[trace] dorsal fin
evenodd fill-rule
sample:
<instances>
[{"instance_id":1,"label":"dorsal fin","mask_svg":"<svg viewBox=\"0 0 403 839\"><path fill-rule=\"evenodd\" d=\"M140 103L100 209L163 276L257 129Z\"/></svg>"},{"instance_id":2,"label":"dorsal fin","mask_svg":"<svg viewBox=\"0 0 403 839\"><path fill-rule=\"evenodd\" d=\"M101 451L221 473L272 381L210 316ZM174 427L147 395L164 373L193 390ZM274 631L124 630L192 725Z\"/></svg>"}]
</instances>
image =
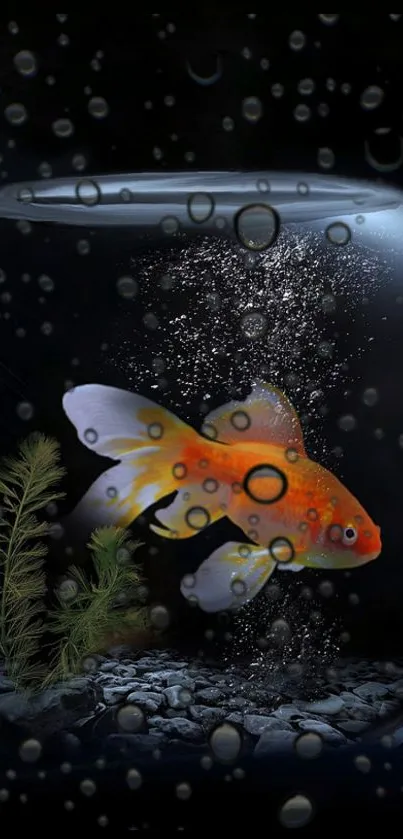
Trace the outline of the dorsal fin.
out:
<instances>
[{"instance_id":1,"label":"dorsal fin","mask_svg":"<svg viewBox=\"0 0 403 839\"><path fill-rule=\"evenodd\" d=\"M205 417L202 430L210 437L227 444L246 442L266 443L295 449L300 456L306 456L302 430L297 413L288 398L277 388L258 379L253 386L251 392L244 401L232 401L214 410Z\"/></svg>"}]
</instances>

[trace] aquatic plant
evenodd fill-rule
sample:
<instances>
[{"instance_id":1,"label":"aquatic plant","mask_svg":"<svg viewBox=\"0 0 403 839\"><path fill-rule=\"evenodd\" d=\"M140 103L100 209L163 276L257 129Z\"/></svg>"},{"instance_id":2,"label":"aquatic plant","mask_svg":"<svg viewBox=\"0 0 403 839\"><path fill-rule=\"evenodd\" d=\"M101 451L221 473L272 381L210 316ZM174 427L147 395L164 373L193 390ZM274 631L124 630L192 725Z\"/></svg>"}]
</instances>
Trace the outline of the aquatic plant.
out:
<instances>
[{"instance_id":1,"label":"aquatic plant","mask_svg":"<svg viewBox=\"0 0 403 839\"><path fill-rule=\"evenodd\" d=\"M0 569L2 573L2 581L0 599L0 654L4 660L7 674L18 690L29 690L42 679L44 666L39 659L40 645L44 629L46 581L44 560L48 550L43 538L49 533L50 525L36 516L38 512L65 494L56 489L65 471L60 465L59 447L56 441L41 434L34 434L19 444L18 456L4 458L0 468L0 493L3 504L0 515Z\"/></svg>"},{"instance_id":2,"label":"aquatic plant","mask_svg":"<svg viewBox=\"0 0 403 839\"><path fill-rule=\"evenodd\" d=\"M57 638L56 650L51 668L45 682L67 679L81 670L85 657L102 649L104 640L117 631L127 628L146 628L148 623L148 611L139 601L139 588L142 582L140 571L132 562L132 555L140 543L132 542L124 529L106 525L94 531L88 545L93 560L94 578L89 578L80 567L73 566L68 569L69 578L76 584L76 595L71 599L65 600L59 592L57 606L49 614L49 628ZM130 600L133 604L129 609L126 605Z\"/></svg>"}]
</instances>

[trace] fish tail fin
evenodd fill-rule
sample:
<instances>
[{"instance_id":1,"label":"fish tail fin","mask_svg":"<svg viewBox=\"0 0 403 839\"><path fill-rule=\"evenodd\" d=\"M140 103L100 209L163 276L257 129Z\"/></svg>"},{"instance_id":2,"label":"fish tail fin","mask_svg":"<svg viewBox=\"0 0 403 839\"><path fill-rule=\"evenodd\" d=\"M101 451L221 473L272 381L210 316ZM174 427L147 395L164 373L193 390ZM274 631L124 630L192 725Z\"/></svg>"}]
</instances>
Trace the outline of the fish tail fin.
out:
<instances>
[{"instance_id":1,"label":"fish tail fin","mask_svg":"<svg viewBox=\"0 0 403 839\"><path fill-rule=\"evenodd\" d=\"M63 396L63 408L67 416L76 429L79 440L88 448L100 455L120 462L105 471L95 480L66 521L66 525L88 530L107 524L126 527L148 507L177 489L181 465L179 461L181 449L197 440L197 432L169 411L140 395L117 388L94 384L75 387Z\"/></svg>"}]
</instances>

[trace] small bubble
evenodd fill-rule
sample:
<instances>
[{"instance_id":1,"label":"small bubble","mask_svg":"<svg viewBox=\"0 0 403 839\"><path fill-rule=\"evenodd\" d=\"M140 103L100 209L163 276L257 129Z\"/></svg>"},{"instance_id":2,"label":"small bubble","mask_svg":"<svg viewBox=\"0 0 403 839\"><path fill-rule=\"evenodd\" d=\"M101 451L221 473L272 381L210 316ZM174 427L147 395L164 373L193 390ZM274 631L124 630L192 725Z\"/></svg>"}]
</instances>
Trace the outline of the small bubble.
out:
<instances>
[{"instance_id":1,"label":"small bubble","mask_svg":"<svg viewBox=\"0 0 403 839\"><path fill-rule=\"evenodd\" d=\"M366 110L372 110L378 107L381 103L384 97L384 91L379 86L373 85L366 88L362 93L360 99L361 106Z\"/></svg>"},{"instance_id":2,"label":"small bubble","mask_svg":"<svg viewBox=\"0 0 403 839\"><path fill-rule=\"evenodd\" d=\"M132 199L132 194L129 188L123 188L120 192L120 196L121 200L125 203L129 203Z\"/></svg>"},{"instance_id":3,"label":"small bubble","mask_svg":"<svg viewBox=\"0 0 403 839\"><path fill-rule=\"evenodd\" d=\"M131 299L135 297L138 291L138 283L130 276L123 276L117 280L116 286L118 292L120 296L126 299Z\"/></svg>"},{"instance_id":4,"label":"small bubble","mask_svg":"<svg viewBox=\"0 0 403 839\"><path fill-rule=\"evenodd\" d=\"M40 742L34 738L30 738L22 743L19 749L19 755L21 759L25 762L33 763L37 761L40 757L42 753L42 746Z\"/></svg>"},{"instance_id":5,"label":"small bubble","mask_svg":"<svg viewBox=\"0 0 403 839\"><path fill-rule=\"evenodd\" d=\"M330 148L326 147L321 147L318 151L318 157L317 155L318 164L321 168L325 169L329 169L333 167L335 163L335 157L334 153Z\"/></svg>"},{"instance_id":6,"label":"small bubble","mask_svg":"<svg viewBox=\"0 0 403 839\"><path fill-rule=\"evenodd\" d=\"M88 240L84 239L80 239L77 243L77 252L81 255L88 255L90 252L90 243Z\"/></svg>"},{"instance_id":7,"label":"small bubble","mask_svg":"<svg viewBox=\"0 0 403 839\"><path fill-rule=\"evenodd\" d=\"M153 439L161 439L163 435L164 431L162 424L158 422L154 422L149 425L147 431L148 429L148 435Z\"/></svg>"},{"instance_id":8,"label":"small bubble","mask_svg":"<svg viewBox=\"0 0 403 839\"><path fill-rule=\"evenodd\" d=\"M240 579L234 579L231 583L231 590L234 595L238 597L243 597L247 592L247 587L244 581Z\"/></svg>"},{"instance_id":9,"label":"small bubble","mask_svg":"<svg viewBox=\"0 0 403 839\"><path fill-rule=\"evenodd\" d=\"M96 785L92 779L83 779L80 783L80 790L86 797L90 797L96 793Z\"/></svg>"},{"instance_id":10,"label":"small bubble","mask_svg":"<svg viewBox=\"0 0 403 839\"><path fill-rule=\"evenodd\" d=\"M242 103L242 114L245 119L250 122L255 123L259 121L262 116L263 110L261 100L254 96L252 96L244 99Z\"/></svg>"},{"instance_id":11,"label":"small bubble","mask_svg":"<svg viewBox=\"0 0 403 839\"><path fill-rule=\"evenodd\" d=\"M245 411L239 410L234 412L231 416L231 423L237 430L244 431L250 427L251 423L249 415Z\"/></svg>"},{"instance_id":12,"label":"small bubble","mask_svg":"<svg viewBox=\"0 0 403 839\"><path fill-rule=\"evenodd\" d=\"M86 179L78 182L76 189L77 198L85 205L90 206L96 205L101 199L101 193L98 184L92 180Z\"/></svg>"},{"instance_id":13,"label":"small bubble","mask_svg":"<svg viewBox=\"0 0 403 839\"><path fill-rule=\"evenodd\" d=\"M343 530L341 526L336 524L330 527L329 532L329 537L332 542L336 542L341 540L343 536Z\"/></svg>"},{"instance_id":14,"label":"small bubble","mask_svg":"<svg viewBox=\"0 0 403 839\"><path fill-rule=\"evenodd\" d=\"M354 416L350 414L346 414L339 418L338 425L340 429L347 432L351 431L355 429L357 424Z\"/></svg>"},{"instance_id":15,"label":"small bubble","mask_svg":"<svg viewBox=\"0 0 403 839\"><path fill-rule=\"evenodd\" d=\"M176 793L177 797L181 800L187 800L191 797L192 791L190 784L186 782L183 782L176 785Z\"/></svg>"},{"instance_id":16,"label":"small bubble","mask_svg":"<svg viewBox=\"0 0 403 839\"><path fill-rule=\"evenodd\" d=\"M313 815L313 807L311 802L305 795L297 794L286 801L281 808L279 812L279 820L282 826L288 828L299 828L304 827L310 822Z\"/></svg>"},{"instance_id":17,"label":"small bubble","mask_svg":"<svg viewBox=\"0 0 403 839\"><path fill-rule=\"evenodd\" d=\"M332 345L328 342L327 341L323 341L319 344L318 349L318 355L319 355L323 358L331 358L333 354L333 349Z\"/></svg>"},{"instance_id":18,"label":"small bubble","mask_svg":"<svg viewBox=\"0 0 403 839\"><path fill-rule=\"evenodd\" d=\"M84 438L87 443L94 444L98 441L98 434L94 429L90 428L84 431Z\"/></svg>"},{"instance_id":19,"label":"small bubble","mask_svg":"<svg viewBox=\"0 0 403 839\"><path fill-rule=\"evenodd\" d=\"M339 14L318 14L319 20L326 25L334 25L338 20L340 16Z\"/></svg>"},{"instance_id":20,"label":"small bubble","mask_svg":"<svg viewBox=\"0 0 403 839\"><path fill-rule=\"evenodd\" d=\"M138 732L143 727L145 719L144 714L141 708L135 705L129 704L120 708L117 714L117 721L120 728L127 732Z\"/></svg>"},{"instance_id":21,"label":"small bubble","mask_svg":"<svg viewBox=\"0 0 403 839\"><path fill-rule=\"evenodd\" d=\"M318 757L323 749L323 742L320 735L312 731L300 735L295 742L295 746L297 753L301 758L310 759Z\"/></svg>"},{"instance_id":22,"label":"small bubble","mask_svg":"<svg viewBox=\"0 0 403 839\"><path fill-rule=\"evenodd\" d=\"M10 33L14 35L19 33L19 28L18 24L14 21L10 21L8 25L8 29Z\"/></svg>"},{"instance_id":23,"label":"small bubble","mask_svg":"<svg viewBox=\"0 0 403 839\"><path fill-rule=\"evenodd\" d=\"M97 96L90 99L88 103L88 110L91 116L97 119L102 119L106 117L109 113L109 107L107 101L102 97Z\"/></svg>"},{"instance_id":24,"label":"small bubble","mask_svg":"<svg viewBox=\"0 0 403 839\"><path fill-rule=\"evenodd\" d=\"M75 806L74 802L70 800L66 800L64 803L64 808L68 811L72 811L75 807Z\"/></svg>"},{"instance_id":25,"label":"small bubble","mask_svg":"<svg viewBox=\"0 0 403 839\"><path fill-rule=\"evenodd\" d=\"M224 130L228 132L233 130L234 128L234 121L231 117L227 116L223 118L222 123Z\"/></svg>"},{"instance_id":26,"label":"small bubble","mask_svg":"<svg viewBox=\"0 0 403 839\"><path fill-rule=\"evenodd\" d=\"M203 769L207 770L211 769L213 765L213 761L211 757L208 755L203 755L200 761L200 764Z\"/></svg>"},{"instance_id":27,"label":"small bubble","mask_svg":"<svg viewBox=\"0 0 403 839\"><path fill-rule=\"evenodd\" d=\"M22 219L18 221L17 220L16 226L18 230L21 234L26 235L30 234L32 230L32 226L30 222L26 220Z\"/></svg>"},{"instance_id":28,"label":"small bubble","mask_svg":"<svg viewBox=\"0 0 403 839\"><path fill-rule=\"evenodd\" d=\"M323 118L328 116L330 112L330 109L327 103L320 103L317 109L319 116L323 117Z\"/></svg>"},{"instance_id":29,"label":"small bubble","mask_svg":"<svg viewBox=\"0 0 403 839\"><path fill-rule=\"evenodd\" d=\"M351 91L352 88L350 83L346 82L348 83L342 83L341 86L341 91L344 95L348 95Z\"/></svg>"},{"instance_id":30,"label":"small bubble","mask_svg":"<svg viewBox=\"0 0 403 839\"><path fill-rule=\"evenodd\" d=\"M210 747L215 758L222 763L229 763L237 760L241 750L242 742L241 736L238 730L232 725L228 723L224 723L215 728L210 737Z\"/></svg>"},{"instance_id":31,"label":"small bubble","mask_svg":"<svg viewBox=\"0 0 403 839\"><path fill-rule=\"evenodd\" d=\"M271 92L274 98L280 98L283 96L284 92L284 86L280 83L274 83L271 88Z\"/></svg>"},{"instance_id":32,"label":"small bubble","mask_svg":"<svg viewBox=\"0 0 403 839\"><path fill-rule=\"evenodd\" d=\"M246 206L235 216L235 229L241 244L249 249L258 251L263 250L272 245L278 234L279 224L277 215L273 209L267 205L261 204Z\"/></svg>"},{"instance_id":33,"label":"small bubble","mask_svg":"<svg viewBox=\"0 0 403 839\"><path fill-rule=\"evenodd\" d=\"M203 481L203 490L209 493L213 493L217 491L219 486L218 482L213 478L209 478Z\"/></svg>"},{"instance_id":34,"label":"small bubble","mask_svg":"<svg viewBox=\"0 0 403 839\"><path fill-rule=\"evenodd\" d=\"M270 633L271 640L275 642L279 647L284 647L285 645L291 638L292 633L289 624L283 618L279 618L272 622Z\"/></svg>"},{"instance_id":35,"label":"small bubble","mask_svg":"<svg viewBox=\"0 0 403 839\"><path fill-rule=\"evenodd\" d=\"M80 153L78 153L73 156L72 161L73 168L77 171L81 171L85 169L87 165L87 161L85 156Z\"/></svg>"},{"instance_id":36,"label":"small bubble","mask_svg":"<svg viewBox=\"0 0 403 839\"><path fill-rule=\"evenodd\" d=\"M244 488L246 493L255 501L268 504L277 501L284 495L287 488L287 484L285 476L276 467L268 465L263 465L252 468L247 474L244 480Z\"/></svg>"},{"instance_id":37,"label":"small bubble","mask_svg":"<svg viewBox=\"0 0 403 839\"><path fill-rule=\"evenodd\" d=\"M71 120L67 118L60 118L52 123L52 129L55 135L60 138L66 138L70 136L74 133L74 126Z\"/></svg>"},{"instance_id":38,"label":"small bubble","mask_svg":"<svg viewBox=\"0 0 403 839\"><path fill-rule=\"evenodd\" d=\"M49 321L45 321L41 326L40 328L42 333L43 334L47 336L51 335L53 331L53 325Z\"/></svg>"},{"instance_id":39,"label":"small bubble","mask_svg":"<svg viewBox=\"0 0 403 839\"><path fill-rule=\"evenodd\" d=\"M305 103L300 103L295 107L294 111L294 115L295 119L299 122L305 122L309 120L311 116L311 109Z\"/></svg>"},{"instance_id":40,"label":"small bubble","mask_svg":"<svg viewBox=\"0 0 403 839\"><path fill-rule=\"evenodd\" d=\"M128 770L126 776L126 780L127 784L131 790L136 790L140 788L143 782L142 776L138 770L134 768Z\"/></svg>"},{"instance_id":41,"label":"small bubble","mask_svg":"<svg viewBox=\"0 0 403 839\"><path fill-rule=\"evenodd\" d=\"M59 599L64 603L71 602L77 597L79 589L78 584L75 579L65 579L59 586L57 591Z\"/></svg>"},{"instance_id":42,"label":"small bubble","mask_svg":"<svg viewBox=\"0 0 403 839\"><path fill-rule=\"evenodd\" d=\"M169 626L170 622L170 615L168 610L165 606L161 605L157 605L152 608L150 612L150 618L151 622L156 628L161 630L165 629Z\"/></svg>"},{"instance_id":43,"label":"small bubble","mask_svg":"<svg viewBox=\"0 0 403 839\"><path fill-rule=\"evenodd\" d=\"M336 307L336 299L332 294L328 293L323 296L322 301L322 308L325 314L329 314L335 311Z\"/></svg>"},{"instance_id":44,"label":"small bubble","mask_svg":"<svg viewBox=\"0 0 403 839\"><path fill-rule=\"evenodd\" d=\"M216 430L215 426L210 423L203 423L201 430L202 434L210 439L216 439L218 435L217 428ZM403 446L403 435L401 435L402 437L402 448Z\"/></svg>"},{"instance_id":45,"label":"small bubble","mask_svg":"<svg viewBox=\"0 0 403 839\"><path fill-rule=\"evenodd\" d=\"M334 586L332 582L328 580L324 580L326 581L323 581L319 584L318 589L319 593L324 597L328 598L334 595Z\"/></svg>"},{"instance_id":46,"label":"small bubble","mask_svg":"<svg viewBox=\"0 0 403 839\"><path fill-rule=\"evenodd\" d=\"M328 226L326 230L326 235L328 239L332 244L341 245L346 245L350 241L351 237L351 232L349 226L342 222L335 222Z\"/></svg>"},{"instance_id":47,"label":"small bubble","mask_svg":"<svg viewBox=\"0 0 403 839\"><path fill-rule=\"evenodd\" d=\"M381 798L385 797L386 793L386 791L384 787L378 786L376 790L376 795L380 798Z\"/></svg>"},{"instance_id":48,"label":"small bubble","mask_svg":"<svg viewBox=\"0 0 403 839\"><path fill-rule=\"evenodd\" d=\"M190 218L197 223L202 223L208 220L212 214L214 209L214 201L212 197L205 193L197 193L190 196L188 204L188 210Z\"/></svg>"},{"instance_id":49,"label":"small bubble","mask_svg":"<svg viewBox=\"0 0 403 839\"><path fill-rule=\"evenodd\" d=\"M305 36L303 32L298 30L294 30L289 37L289 45L292 50L297 51L301 50L305 46L306 40Z\"/></svg>"},{"instance_id":50,"label":"small bubble","mask_svg":"<svg viewBox=\"0 0 403 839\"><path fill-rule=\"evenodd\" d=\"M350 593L348 597L348 599L352 606L353 605L358 605L359 603L359 596L355 593Z\"/></svg>"},{"instance_id":51,"label":"small bubble","mask_svg":"<svg viewBox=\"0 0 403 839\"><path fill-rule=\"evenodd\" d=\"M192 588L195 586L196 582L196 578L194 574L186 574L182 579L182 583L185 588Z\"/></svg>"},{"instance_id":52,"label":"small bubble","mask_svg":"<svg viewBox=\"0 0 403 839\"><path fill-rule=\"evenodd\" d=\"M44 275L40 275L38 279L38 283L41 289L46 292L52 292L54 289L54 282L49 276L42 274Z\"/></svg>"},{"instance_id":53,"label":"small bubble","mask_svg":"<svg viewBox=\"0 0 403 839\"><path fill-rule=\"evenodd\" d=\"M186 477L187 472L187 468L185 464L181 463L176 463L173 467L173 474L175 478L180 480Z\"/></svg>"},{"instance_id":54,"label":"small bubble","mask_svg":"<svg viewBox=\"0 0 403 839\"><path fill-rule=\"evenodd\" d=\"M179 227L179 222L174 216L168 216L161 220L161 226L164 233L168 235L173 235L178 231Z\"/></svg>"},{"instance_id":55,"label":"small bubble","mask_svg":"<svg viewBox=\"0 0 403 839\"><path fill-rule=\"evenodd\" d=\"M298 193L301 195L305 195L309 194L309 186L305 183L298 183L297 188Z\"/></svg>"},{"instance_id":56,"label":"small bubble","mask_svg":"<svg viewBox=\"0 0 403 839\"><path fill-rule=\"evenodd\" d=\"M186 521L189 527L195 530L200 530L206 527L210 522L210 516L207 510L204 507L196 506L189 509L186 513Z\"/></svg>"},{"instance_id":57,"label":"small bubble","mask_svg":"<svg viewBox=\"0 0 403 839\"><path fill-rule=\"evenodd\" d=\"M109 822L108 817L105 815L103 814L98 817L97 822L99 826L104 827L108 826Z\"/></svg>"},{"instance_id":58,"label":"small bubble","mask_svg":"<svg viewBox=\"0 0 403 839\"><path fill-rule=\"evenodd\" d=\"M7 106L4 111L4 115L9 123L15 126L20 126L26 122L28 118L28 114L24 104L15 102Z\"/></svg>"},{"instance_id":59,"label":"small bubble","mask_svg":"<svg viewBox=\"0 0 403 839\"><path fill-rule=\"evenodd\" d=\"M269 550L272 557L278 562L282 563L286 563L291 562L294 556L294 549L292 544L286 537L280 537L275 539L270 543Z\"/></svg>"},{"instance_id":60,"label":"small bubble","mask_svg":"<svg viewBox=\"0 0 403 839\"><path fill-rule=\"evenodd\" d=\"M267 333L268 323L266 316L261 312L253 312L243 316L241 323L241 329L244 335L249 339L256 340L263 337Z\"/></svg>"},{"instance_id":61,"label":"small bubble","mask_svg":"<svg viewBox=\"0 0 403 839\"><path fill-rule=\"evenodd\" d=\"M374 388L365 388L362 398L362 402L369 407L373 407L379 400L379 396L378 391Z\"/></svg>"},{"instance_id":62,"label":"small bubble","mask_svg":"<svg viewBox=\"0 0 403 839\"><path fill-rule=\"evenodd\" d=\"M1 788L0 791L0 802L3 803L7 801L9 799L10 795L9 791L7 789L3 788Z\"/></svg>"},{"instance_id":63,"label":"small bubble","mask_svg":"<svg viewBox=\"0 0 403 839\"><path fill-rule=\"evenodd\" d=\"M147 329L153 330L157 329L159 325L159 321L156 315L152 312L148 312L142 317L143 322Z\"/></svg>"},{"instance_id":64,"label":"small bubble","mask_svg":"<svg viewBox=\"0 0 403 839\"><path fill-rule=\"evenodd\" d=\"M315 83L313 79L309 78L306 78L301 80L298 84L297 88L299 94L305 96L310 95L314 92L315 88Z\"/></svg>"},{"instance_id":65,"label":"small bubble","mask_svg":"<svg viewBox=\"0 0 403 839\"><path fill-rule=\"evenodd\" d=\"M29 401L23 401L17 404L17 414L19 418L25 421L31 420L34 414L34 406Z\"/></svg>"},{"instance_id":66,"label":"small bubble","mask_svg":"<svg viewBox=\"0 0 403 839\"><path fill-rule=\"evenodd\" d=\"M61 33L58 37L57 40L59 44L60 45L64 47L64 46L68 46L70 42L69 36L65 33Z\"/></svg>"},{"instance_id":67,"label":"small bubble","mask_svg":"<svg viewBox=\"0 0 403 839\"><path fill-rule=\"evenodd\" d=\"M39 164L38 168L38 172L42 178L50 178L52 175L52 168L50 164L46 161L44 161Z\"/></svg>"}]
</instances>

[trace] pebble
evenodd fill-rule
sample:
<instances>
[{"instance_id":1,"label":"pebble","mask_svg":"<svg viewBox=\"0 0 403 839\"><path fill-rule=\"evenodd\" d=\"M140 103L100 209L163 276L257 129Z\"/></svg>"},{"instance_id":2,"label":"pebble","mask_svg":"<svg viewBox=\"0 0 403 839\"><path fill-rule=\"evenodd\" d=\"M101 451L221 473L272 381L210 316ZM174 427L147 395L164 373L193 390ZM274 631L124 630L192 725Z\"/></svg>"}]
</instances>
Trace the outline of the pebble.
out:
<instances>
[{"instance_id":1,"label":"pebble","mask_svg":"<svg viewBox=\"0 0 403 839\"><path fill-rule=\"evenodd\" d=\"M165 739L163 732L153 732L146 734L109 734L106 740L106 749L120 754L125 755L130 752L135 753L139 751L144 752L151 752L161 747Z\"/></svg>"},{"instance_id":2,"label":"pebble","mask_svg":"<svg viewBox=\"0 0 403 839\"><path fill-rule=\"evenodd\" d=\"M163 692L167 699L169 706L174 709L185 709L189 705L189 701L187 701L187 695L183 686L178 685L174 685L165 689Z\"/></svg>"},{"instance_id":3,"label":"pebble","mask_svg":"<svg viewBox=\"0 0 403 839\"><path fill-rule=\"evenodd\" d=\"M173 719L167 719L161 716L154 716L149 719L150 727L155 728L160 732L170 737L175 737L186 740L197 742L204 739L203 728L198 724L190 720L177 717Z\"/></svg>"},{"instance_id":4,"label":"pebble","mask_svg":"<svg viewBox=\"0 0 403 839\"><path fill-rule=\"evenodd\" d=\"M199 705L197 706L190 706L188 710L191 719L207 728L222 720L226 717L226 713L225 709Z\"/></svg>"},{"instance_id":5,"label":"pebble","mask_svg":"<svg viewBox=\"0 0 403 839\"><path fill-rule=\"evenodd\" d=\"M225 697L222 691L217 688L210 687L196 691L195 697L196 701L205 704L209 705L213 705L219 701L222 701Z\"/></svg>"},{"instance_id":6,"label":"pebble","mask_svg":"<svg viewBox=\"0 0 403 839\"><path fill-rule=\"evenodd\" d=\"M338 722L338 727L344 731L348 734L358 734L367 729L370 725L369 721L355 720L346 720Z\"/></svg>"},{"instance_id":7,"label":"pebble","mask_svg":"<svg viewBox=\"0 0 403 839\"><path fill-rule=\"evenodd\" d=\"M389 691L388 687L382 683L374 682L368 682L358 687L353 688L353 692L362 699L368 699L372 700L384 697Z\"/></svg>"},{"instance_id":8,"label":"pebble","mask_svg":"<svg viewBox=\"0 0 403 839\"><path fill-rule=\"evenodd\" d=\"M150 691L133 691L127 698L128 703L132 703L137 705L144 710L150 713L154 713L159 710L162 706L166 704L166 698L164 694Z\"/></svg>"},{"instance_id":9,"label":"pebble","mask_svg":"<svg viewBox=\"0 0 403 839\"><path fill-rule=\"evenodd\" d=\"M279 730L275 731L265 731L260 737L254 749L254 757L263 757L267 755L279 752L288 752L293 750L295 741L298 736L296 732L284 730Z\"/></svg>"},{"instance_id":10,"label":"pebble","mask_svg":"<svg viewBox=\"0 0 403 839\"><path fill-rule=\"evenodd\" d=\"M338 744L346 743L346 738L342 733L326 723L316 720L309 719L299 721L299 728L304 731L311 731L320 735L327 743Z\"/></svg>"},{"instance_id":11,"label":"pebble","mask_svg":"<svg viewBox=\"0 0 403 839\"><path fill-rule=\"evenodd\" d=\"M262 716L251 714L247 714L244 718L244 727L247 732L255 736L259 736L265 732L277 730L286 731L284 730L292 731L292 726L286 721L275 719L269 716Z\"/></svg>"},{"instance_id":12,"label":"pebble","mask_svg":"<svg viewBox=\"0 0 403 839\"><path fill-rule=\"evenodd\" d=\"M343 710L344 706L343 700L337 696L330 696L324 699L309 703L300 703L303 710L318 714L331 715L335 715L339 713Z\"/></svg>"},{"instance_id":13,"label":"pebble","mask_svg":"<svg viewBox=\"0 0 403 839\"><path fill-rule=\"evenodd\" d=\"M107 687L103 688L103 693L105 702L110 705L117 704L122 701L122 699L126 697L130 690L128 686L116 686L112 687Z\"/></svg>"}]
</instances>

